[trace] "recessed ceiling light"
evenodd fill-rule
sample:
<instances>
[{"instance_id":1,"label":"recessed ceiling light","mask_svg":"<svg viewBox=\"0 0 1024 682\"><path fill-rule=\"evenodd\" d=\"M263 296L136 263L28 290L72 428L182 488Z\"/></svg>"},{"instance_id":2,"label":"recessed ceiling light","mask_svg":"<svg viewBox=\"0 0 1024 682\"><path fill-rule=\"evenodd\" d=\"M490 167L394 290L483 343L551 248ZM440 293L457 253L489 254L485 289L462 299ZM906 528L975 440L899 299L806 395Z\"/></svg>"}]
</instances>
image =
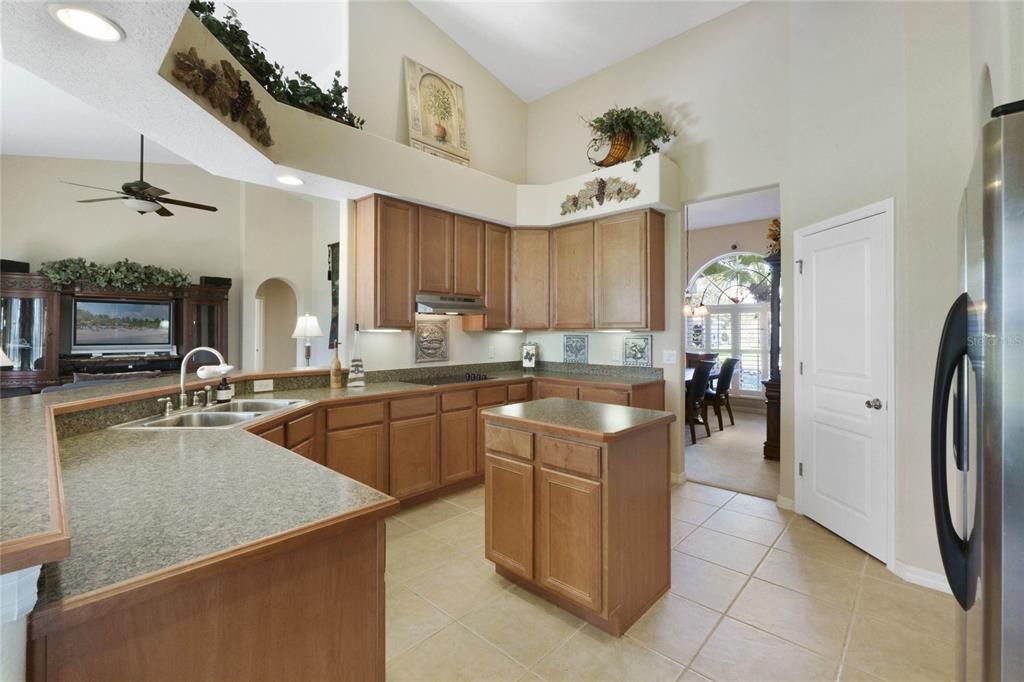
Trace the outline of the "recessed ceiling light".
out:
<instances>
[{"instance_id":1,"label":"recessed ceiling light","mask_svg":"<svg viewBox=\"0 0 1024 682\"><path fill-rule=\"evenodd\" d=\"M304 184L303 180L295 176L291 175L282 175L275 178L279 183L290 186L300 186Z\"/></svg>"},{"instance_id":2,"label":"recessed ceiling light","mask_svg":"<svg viewBox=\"0 0 1024 682\"><path fill-rule=\"evenodd\" d=\"M90 9L75 5L52 4L47 7L50 13L55 19L68 28L89 38L104 42L117 42L125 39L125 34L121 27L106 17Z\"/></svg>"}]
</instances>

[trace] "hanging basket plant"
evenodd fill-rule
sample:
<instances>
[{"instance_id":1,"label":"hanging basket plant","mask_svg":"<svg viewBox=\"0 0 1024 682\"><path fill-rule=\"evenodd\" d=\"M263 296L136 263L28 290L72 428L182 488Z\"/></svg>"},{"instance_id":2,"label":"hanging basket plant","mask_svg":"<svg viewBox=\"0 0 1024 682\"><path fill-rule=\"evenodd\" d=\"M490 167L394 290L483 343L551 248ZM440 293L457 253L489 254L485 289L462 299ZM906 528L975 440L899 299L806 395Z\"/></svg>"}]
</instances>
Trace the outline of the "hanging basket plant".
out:
<instances>
[{"instance_id":1,"label":"hanging basket plant","mask_svg":"<svg viewBox=\"0 0 1024 682\"><path fill-rule=\"evenodd\" d=\"M634 162L634 170L640 170L643 157L660 151L660 145L669 143L676 134L667 124L660 112L651 113L635 107L625 108L614 107L603 114L585 122L590 128L593 136L587 148L588 159L597 167L606 167L618 164L627 159L633 150L638 155ZM608 151L602 159L595 159L595 154L607 147Z\"/></svg>"},{"instance_id":2,"label":"hanging basket plant","mask_svg":"<svg viewBox=\"0 0 1024 682\"><path fill-rule=\"evenodd\" d=\"M191 0L189 8L205 27L231 54L271 96L280 102L342 123L355 128L362 128L364 121L348 109L344 96L348 88L340 83L341 72L336 70L331 86L325 91L307 74L295 72L293 77L286 76L284 69L281 65L268 59L261 45L251 40L238 18L235 10L229 7L224 19L215 16L216 8L214 2Z\"/></svg>"}]
</instances>

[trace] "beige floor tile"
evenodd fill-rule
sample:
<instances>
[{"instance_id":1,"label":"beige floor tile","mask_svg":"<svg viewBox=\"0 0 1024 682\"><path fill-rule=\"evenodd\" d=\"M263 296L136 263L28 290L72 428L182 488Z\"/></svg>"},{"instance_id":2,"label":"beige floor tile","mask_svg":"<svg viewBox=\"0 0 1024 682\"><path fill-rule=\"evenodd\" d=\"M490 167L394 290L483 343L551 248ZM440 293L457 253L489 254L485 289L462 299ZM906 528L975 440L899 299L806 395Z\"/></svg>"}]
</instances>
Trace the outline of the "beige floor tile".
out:
<instances>
[{"instance_id":1,"label":"beige floor tile","mask_svg":"<svg viewBox=\"0 0 1024 682\"><path fill-rule=\"evenodd\" d=\"M866 561L864 572L865 575L873 578L899 584L905 584L904 580L888 569L886 565L873 557L869 556Z\"/></svg>"},{"instance_id":2,"label":"beige floor tile","mask_svg":"<svg viewBox=\"0 0 1024 682\"><path fill-rule=\"evenodd\" d=\"M904 582L902 584L865 577L861 590L861 594L857 609L859 613L875 619L891 621L949 642L958 641L958 628L962 613L953 596Z\"/></svg>"},{"instance_id":3,"label":"beige floor tile","mask_svg":"<svg viewBox=\"0 0 1024 682\"><path fill-rule=\"evenodd\" d=\"M757 497L745 494L739 493L726 504L724 508L730 510L785 524L793 517L793 512L779 508L774 500Z\"/></svg>"},{"instance_id":4,"label":"beige floor tile","mask_svg":"<svg viewBox=\"0 0 1024 682\"><path fill-rule=\"evenodd\" d=\"M867 554L805 517L798 517L792 521L777 541L775 546L785 551L816 559L858 572L862 571Z\"/></svg>"},{"instance_id":5,"label":"beige floor tile","mask_svg":"<svg viewBox=\"0 0 1024 682\"><path fill-rule=\"evenodd\" d=\"M725 509L721 509L704 522L704 527L715 530L768 546L772 545L785 528L784 524Z\"/></svg>"},{"instance_id":6,"label":"beige floor tile","mask_svg":"<svg viewBox=\"0 0 1024 682\"><path fill-rule=\"evenodd\" d=\"M671 519L670 534L670 545L674 547L697 528L696 525L675 519Z\"/></svg>"},{"instance_id":7,"label":"beige floor tile","mask_svg":"<svg viewBox=\"0 0 1024 682\"><path fill-rule=\"evenodd\" d=\"M748 682L754 680L765 682L777 680L789 682L795 680L834 680L837 664L775 636L727 617L720 623L691 666L693 670L719 682Z\"/></svg>"},{"instance_id":8,"label":"beige floor tile","mask_svg":"<svg viewBox=\"0 0 1024 682\"><path fill-rule=\"evenodd\" d=\"M642 644L683 665L689 664L722 615L676 595L669 593L664 596L649 609L629 630L627 634Z\"/></svg>"},{"instance_id":9,"label":"beige floor tile","mask_svg":"<svg viewBox=\"0 0 1024 682\"><path fill-rule=\"evenodd\" d=\"M469 510L477 509L484 506L484 485L478 485L444 497L443 499L448 502L459 506Z\"/></svg>"},{"instance_id":10,"label":"beige floor tile","mask_svg":"<svg viewBox=\"0 0 1024 682\"><path fill-rule=\"evenodd\" d=\"M436 499L399 512L395 518L417 529L422 529L447 520L465 513L465 508L450 503L442 499Z\"/></svg>"},{"instance_id":11,"label":"beige floor tile","mask_svg":"<svg viewBox=\"0 0 1024 682\"><path fill-rule=\"evenodd\" d=\"M390 517L386 519L386 537L388 541L407 535L416 531L416 529L394 517Z\"/></svg>"},{"instance_id":12,"label":"beige floor tile","mask_svg":"<svg viewBox=\"0 0 1024 682\"><path fill-rule=\"evenodd\" d=\"M457 552L451 546L425 533L415 532L386 543L386 567L388 575L399 582L403 582L451 558Z\"/></svg>"},{"instance_id":13,"label":"beige floor tile","mask_svg":"<svg viewBox=\"0 0 1024 682\"><path fill-rule=\"evenodd\" d=\"M385 626L386 644L386 660L390 661L452 622L450 617L402 585L388 583L386 590L386 622Z\"/></svg>"},{"instance_id":14,"label":"beige floor tile","mask_svg":"<svg viewBox=\"0 0 1024 682\"><path fill-rule=\"evenodd\" d=\"M482 604L499 595L513 584L495 573L493 564L479 557L471 556L458 556L439 564L405 583L409 588L435 605L454 618L460 618Z\"/></svg>"},{"instance_id":15,"label":"beige floor tile","mask_svg":"<svg viewBox=\"0 0 1024 682\"><path fill-rule=\"evenodd\" d=\"M716 563L739 572L749 574L753 572L768 550L767 546L701 527L695 530L676 546L676 550Z\"/></svg>"},{"instance_id":16,"label":"beige floor tile","mask_svg":"<svg viewBox=\"0 0 1024 682\"><path fill-rule=\"evenodd\" d=\"M713 487L690 481L688 481L677 488L673 490L673 496L692 500L713 505L717 507L724 505L737 494L731 491Z\"/></svg>"},{"instance_id":17,"label":"beige floor tile","mask_svg":"<svg viewBox=\"0 0 1024 682\"><path fill-rule=\"evenodd\" d=\"M675 519L696 525L700 525L716 511L719 507L681 497L677 495L673 497L671 505L671 517Z\"/></svg>"},{"instance_id":18,"label":"beige floor tile","mask_svg":"<svg viewBox=\"0 0 1024 682\"><path fill-rule=\"evenodd\" d=\"M844 664L841 668L838 679L839 682L882 682L881 678L862 671L848 664Z\"/></svg>"},{"instance_id":19,"label":"beige floor tile","mask_svg":"<svg viewBox=\"0 0 1024 682\"><path fill-rule=\"evenodd\" d=\"M526 667L531 668L542 658L564 642L583 625L583 621L548 602L518 587L513 587L464 616L460 621L467 628L486 639Z\"/></svg>"},{"instance_id":20,"label":"beige floor tile","mask_svg":"<svg viewBox=\"0 0 1024 682\"><path fill-rule=\"evenodd\" d=\"M682 682L711 682L708 678L698 673L691 668L686 670L679 679Z\"/></svg>"},{"instance_id":21,"label":"beige floor tile","mask_svg":"<svg viewBox=\"0 0 1024 682\"><path fill-rule=\"evenodd\" d=\"M832 603L820 601L785 588L754 578L749 582L728 611L729 616L793 642L836 661L840 659L852 612L849 608Z\"/></svg>"},{"instance_id":22,"label":"beige floor tile","mask_svg":"<svg viewBox=\"0 0 1024 682\"><path fill-rule=\"evenodd\" d=\"M772 549L753 575L769 582L788 588L815 598L839 604L845 607L853 607L861 579L861 574L805 556Z\"/></svg>"},{"instance_id":23,"label":"beige floor tile","mask_svg":"<svg viewBox=\"0 0 1024 682\"><path fill-rule=\"evenodd\" d=\"M484 537L484 518L467 511L458 516L428 527L425 532L449 544L460 551L473 548L479 548L481 557L483 555Z\"/></svg>"},{"instance_id":24,"label":"beige floor tile","mask_svg":"<svg viewBox=\"0 0 1024 682\"><path fill-rule=\"evenodd\" d=\"M725 612L746 581L748 576L678 551L671 551L671 592L684 597L720 612Z\"/></svg>"},{"instance_id":25,"label":"beige floor tile","mask_svg":"<svg viewBox=\"0 0 1024 682\"><path fill-rule=\"evenodd\" d=\"M389 663L387 670L387 680L394 682L467 682L481 680L504 681L515 681L525 676L527 671L492 645L478 637L457 623L453 623Z\"/></svg>"},{"instance_id":26,"label":"beige floor tile","mask_svg":"<svg viewBox=\"0 0 1024 682\"><path fill-rule=\"evenodd\" d=\"M950 680L957 678L955 647L922 631L916 627L909 628L891 621L883 621L864 617L858 613L855 618L843 664L891 682L900 682Z\"/></svg>"},{"instance_id":27,"label":"beige floor tile","mask_svg":"<svg viewBox=\"0 0 1024 682\"><path fill-rule=\"evenodd\" d=\"M582 680L593 682L604 680L619 682L624 680L650 682L676 680L683 671L683 667L638 644L628 637L617 638L587 624L566 642L541 661L534 669L539 676L551 682L578 682Z\"/></svg>"}]
</instances>

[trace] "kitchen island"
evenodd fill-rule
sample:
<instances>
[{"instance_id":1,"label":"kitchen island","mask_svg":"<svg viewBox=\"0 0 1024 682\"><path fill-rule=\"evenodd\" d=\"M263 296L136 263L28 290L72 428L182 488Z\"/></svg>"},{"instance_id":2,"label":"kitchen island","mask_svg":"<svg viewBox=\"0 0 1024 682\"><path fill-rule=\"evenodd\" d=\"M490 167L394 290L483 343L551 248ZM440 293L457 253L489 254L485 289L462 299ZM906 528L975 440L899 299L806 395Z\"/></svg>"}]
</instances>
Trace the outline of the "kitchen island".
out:
<instances>
[{"instance_id":1,"label":"kitchen island","mask_svg":"<svg viewBox=\"0 0 1024 682\"><path fill-rule=\"evenodd\" d=\"M485 554L501 575L614 635L622 635L670 586L670 426L676 415L667 412L559 398L545 399L483 410L485 433Z\"/></svg>"}]
</instances>

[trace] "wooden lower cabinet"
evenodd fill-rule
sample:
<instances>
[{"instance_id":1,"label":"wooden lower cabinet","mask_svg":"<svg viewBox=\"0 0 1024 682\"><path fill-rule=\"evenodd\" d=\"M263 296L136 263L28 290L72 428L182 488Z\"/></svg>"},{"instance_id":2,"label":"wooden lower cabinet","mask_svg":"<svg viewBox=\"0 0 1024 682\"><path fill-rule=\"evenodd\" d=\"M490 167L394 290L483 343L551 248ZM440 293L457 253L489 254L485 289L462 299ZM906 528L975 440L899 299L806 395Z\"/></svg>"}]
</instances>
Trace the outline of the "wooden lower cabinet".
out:
<instances>
[{"instance_id":1,"label":"wooden lower cabinet","mask_svg":"<svg viewBox=\"0 0 1024 682\"><path fill-rule=\"evenodd\" d=\"M388 483L386 470L387 458L387 435L382 424L328 432L326 436L325 459L324 464L335 471L384 492L388 491Z\"/></svg>"},{"instance_id":2,"label":"wooden lower cabinet","mask_svg":"<svg viewBox=\"0 0 1024 682\"><path fill-rule=\"evenodd\" d=\"M602 520L601 483L541 466L537 469L537 543L537 583L569 599L595 611L602 609Z\"/></svg>"},{"instance_id":3,"label":"wooden lower cabinet","mask_svg":"<svg viewBox=\"0 0 1024 682\"><path fill-rule=\"evenodd\" d=\"M393 421L389 424L389 494L397 498L408 497L440 486L440 471L438 447L438 418L435 414L418 418Z\"/></svg>"},{"instance_id":4,"label":"wooden lower cabinet","mask_svg":"<svg viewBox=\"0 0 1024 682\"><path fill-rule=\"evenodd\" d=\"M440 444L440 481L443 485L476 475L477 469L476 437L477 433L477 413L475 408L471 407L467 409L443 413L440 418L441 427Z\"/></svg>"},{"instance_id":5,"label":"wooden lower cabinet","mask_svg":"<svg viewBox=\"0 0 1024 682\"><path fill-rule=\"evenodd\" d=\"M579 398L579 386L543 381L538 380L535 385L535 390L538 399L553 397L570 399L574 400Z\"/></svg>"},{"instance_id":6,"label":"wooden lower cabinet","mask_svg":"<svg viewBox=\"0 0 1024 682\"><path fill-rule=\"evenodd\" d=\"M533 467L531 463L487 453L485 459L485 558L524 578L533 578L533 549L534 545L533 528L534 492Z\"/></svg>"},{"instance_id":7,"label":"wooden lower cabinet","mask_svg":"<svg viewBox=\"0 0 1024 682\"><path fill-rule=\"evenodd\" d=\"M630 395L628 391L624 390L603 388L589 387L584 385L579 388L579 400L604 403L630 406Z\"/></svg>"}]
</instances>

